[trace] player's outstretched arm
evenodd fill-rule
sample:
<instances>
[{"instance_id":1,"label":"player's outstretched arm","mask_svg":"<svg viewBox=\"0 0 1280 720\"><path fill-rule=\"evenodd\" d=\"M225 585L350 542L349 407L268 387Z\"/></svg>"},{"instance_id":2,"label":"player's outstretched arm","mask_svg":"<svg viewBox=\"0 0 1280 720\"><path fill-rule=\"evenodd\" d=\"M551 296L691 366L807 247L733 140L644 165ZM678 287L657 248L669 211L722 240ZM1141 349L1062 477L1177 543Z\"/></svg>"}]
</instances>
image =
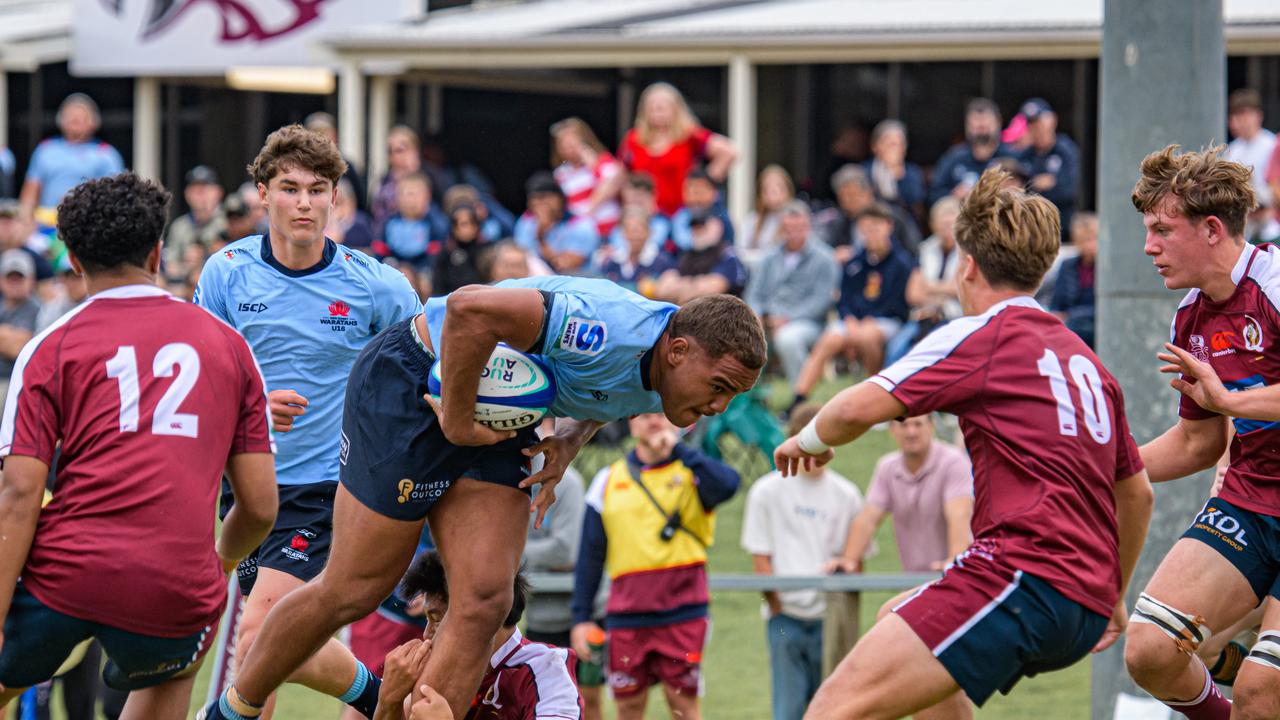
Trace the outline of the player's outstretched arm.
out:
<instances>
[{"instance_id":1,"label":"player's outstretched arm","mask_svg":"<svg viewBox=\"0 0 1280 720\"><path fill-rule=\"evenodd\" d=\"M832 459L834 453L828 448L852 442L878 423L901 417L906 413L906 406L890 393L877 385L865 381L839 393L824 405L818 414L801 433L789 439L775 450L775 464L784 476L796 474L802 465L806 468L823 465Z\"/></svg>"},{"instance_id":2,"label":"player's outstretched arm","mask_svg":"<svg viewBox=\"0 0 1280 720\"><path fill-rule=\"evenodd\" d=\"M1162 435L1140 447L1140 454L1148 475L1150 482L1163 482L1187 476L1215 465L1227 447L1229 426L1225 416L1216 416L1201 420L1194 420L1184 417Z\"/></svg>"},{"instance_id":3,"label":"player's outstretched arm","mask_svg":"<svg viewBox=\"0 0 1280 720\"><path fill-rule=\"evenodd\" d=\"M1146 537L1154 503L1154 494L1146 472L1142 471L1137 474L1120 480L1114 487L1118 530L1118 546L1121 575L1120 600L1104 634L1093 651L1098 652L1112 645L1124 631L1127 623L1127 611L1123 600Z\"/></svg>"},{"instance_id":4,"label":"player's outstretched arm","mask_svg":"<svg viewBox=\"0 0 1280 720\"><path fill-rule=\"evenodd\" d=\"M274 525L279 504L273 455L269 453L242 453L230 457L226 467L228 479L234 496L234 505L223 521L222 530L217 542L217 551L225 571L230 571L246 556L261 544Z\"/></svg>"},{"instance_id":5,"label":"player's outstretched arm","mask_svg":"<svg viewBox=\"0 0 1280 720\"><path fill-rule=\"evenodd\" d=\"M17 580L25 564L34 536L50 466L42 460L27 456L12 455L5 458L3 472L0 476L0 630L8 612ZM0 646L4 636L0 633Z\"/></svg>"},{"instance_id":6,"label":"player's outstretched arm","mask_svg":"<svg viewBox=\"0 0 1280 720\"><path fill-rule=\"evenodd\" d=\"M1165 346L1167 352L1157 354L1158 358L1167 364L1159 368L1162 373L1179 375L1170 381L1170 386L1187 396L1208 411L1232 417L1269 421L1280 421L1280 386L1268 386L1233 392L1227 389L1212 366L1195 358L1184 350L1168 342Z\"/></svg>"},{"instance_id":7,"label":"player's outstretched arm","mask_svg":"<svg viewBox=\"0 0 1280 720\"><path fill-rule=\"evenodd\" d=\"M475 285L462 288L449 295L438 354L442 358L441 425L446 438L455 445L486 445L514 436L514 432L495 432L474 421L476 396L481 373L497 343L504 342L521 351L540 350L532 347L542 331L544 311L543 297L537 290L525 288L499 288Z\"/></svg>"}]
</instances>

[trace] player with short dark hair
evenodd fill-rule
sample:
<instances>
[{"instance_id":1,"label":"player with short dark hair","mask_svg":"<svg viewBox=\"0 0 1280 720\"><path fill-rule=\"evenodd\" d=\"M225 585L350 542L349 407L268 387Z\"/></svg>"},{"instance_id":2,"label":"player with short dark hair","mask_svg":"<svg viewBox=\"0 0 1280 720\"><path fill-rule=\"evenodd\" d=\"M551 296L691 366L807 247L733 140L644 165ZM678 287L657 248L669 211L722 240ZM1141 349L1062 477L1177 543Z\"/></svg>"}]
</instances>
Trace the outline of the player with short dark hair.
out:
<instances>
[{"instance_id":1,"label":"player with short dark hair","mask_svg":"<svg viewBox=\"0 0 1280 720\"><path fill-rule=\"evenodd\" d=\"M393 589L410 562L425 518L448 574L452 604L422 679L446 698L456 717L465 715L485 667L487 644L510 609L512 581L520 564L530 506L527 487L542 483L534 504L538 521L554 499L554 486L583 445L603 423L641 413L662 412L680 427L724 411L733 397L752 388L767 357L761 323L744 302L730 296L706 296L681 307L651 301L604 280L552 276L505 281L494 287L471 286L427 302L423 315L393 325L372 341L351 371L343 420L341 482L335 503L333 548L327 568L315 581L284 598L271 615L221 707L246 718L255 715L254 708L337 629L369 612ZM573 420L558 425L555 435L539 441L533 428L500 432L474 421L480 375L498 342L541 357L557 380L549 415ZM439 351L442 359L441 403L427 400L427 375ZM544 470L530 476L529 457L545 454Z\"/></svg>"},{"instance_id":2,"label":"player with short dark hair","mask_svg":"<svg viewBox=\"0 0 1280 720\"><path fill-rule=\"evenodd\" d=\"M345 164L333 143L326 137L293 124L272 132L248 169L269 219L268 232L234 241L206 261L195 292L195 302L243 333L263 368L279 447L276 463L281 505L276 526L261 547L237 568L241 591L247 598L239 623L236 652L240 659L249 651L268 612L279 600L319 574L330 552L334 498L338 479L343 396L352 364L371 338L384 329L413 316L422 310L418 297L401 272L327 238L324 232ZM376 678L337 639L329 638L329 646L297 671L290 680L338 698L368 716L376 703ZM271 713L270 698L262 697L267 715Z\"/></svg>"},{"instance_id":3,"label":"player with short dark hair","mask_svg":"<svg viewBox=\"0 0 1280 720\"><path fill-rule=\"evenodd\" d=\"M1273 718L1280 714L1280 562L1280 458L1276 451L1280 436L1275 388L1280 381L1280 310L1280 257L1273 246L1250 246L1244 239L1245 218L1257 203L1248 167L1222 158L1221 147L1186 153L1173 145L1145 157L1131 198L1147 229L1145 248L1168 289L1189 289L1173 318L1165 371L1182 372L1171 384L1183 393L1175 425L1140 449L1154 482L1168 481L1214 466L1230 442L1230 462L1220 489L1203 507L1157 569L1135 606L1131 635L1126 647L1126 665L1137 683L1166 705L1194 720ZM1212 633L1225 631L1260 605L1265 605L1259 636L1235 680L1231 702L1222 695L1196 650ZM1229 419L1236 433L1229 441Z\"/></svg>"},{"instance_id":4,"label":"player with short dark hair","mask_svg":"<svg viewBox=\"0 0 1280 720\"><path fill-rule=\"evenodd\" d=\"M528 640L517 629L528 601L530 589L522 571L514 579L511 608L488 647L490 655L488 668L464 720L525 720L529 718L555 718L565 720L580 720L582 712L582 702L576 683L576 659L571 650ZM408 642L389 654L378 710L372 720L399 720L407 715L405 702L416 683L418 668L395 662L393 656L419 652L419 664L423 664L430 649L418 650L419 643L432 641L450 605L448 583L443 563L435 552L427 552L416 558L401 582L400 593L413 607L420 602L428 623L421 641Z\"/></svg>"},{"instance_id":5,"label":"player with short dark hair","mask_svg":"<svg viewBox=\"0 0 1280 720\"><path fill-rule=\"evenodd\" d=\"M831 446L851 442L879 422L941 410L958 415L974 468L973 544L935 581L903 600L860 641L819 690L805 717L825 720L897 718L940 704L929 717L964 718L970 711L959 690L980 706L997 690L1007 692L1022 677L1065 667L1114 642L1125 626L1124 591L1144 541L1154 498L1125 418L1121 388L1088 347L1030 296L1059 246L1058 212L1046 199L1002 186L1007 173L988 169L966 200L955 229L960 255L957 285L966 316L934 332L899 362L832 399L800 434L780 446L774 456L784 474L831 460Z\"/></svg>"},{"instance_id":6,"label":"player with short dark hair","mask_svg":"<svg viewBox=\"0 0 1280 720\"><path fill-rule=\"evenodd\" d=\"M90 297L30 341L17 359L0 428L0 617L4 622L0 652L0 707L27 687L50 679L79 645L96 636L110 658L104 676L109 687L131 691L122 716L127 720L185 718L196 673L225 603L225 574L264 539L276 516L275 478L264 382L245 340L226 324L156 287L170 193L130 172L79 184L61 200L58 225L72 268L85 276ZM215 544L213 512L224 468L236 501ZM41 511L46 479L60 443L53 500Z\"/></svg>"}]
</instances>

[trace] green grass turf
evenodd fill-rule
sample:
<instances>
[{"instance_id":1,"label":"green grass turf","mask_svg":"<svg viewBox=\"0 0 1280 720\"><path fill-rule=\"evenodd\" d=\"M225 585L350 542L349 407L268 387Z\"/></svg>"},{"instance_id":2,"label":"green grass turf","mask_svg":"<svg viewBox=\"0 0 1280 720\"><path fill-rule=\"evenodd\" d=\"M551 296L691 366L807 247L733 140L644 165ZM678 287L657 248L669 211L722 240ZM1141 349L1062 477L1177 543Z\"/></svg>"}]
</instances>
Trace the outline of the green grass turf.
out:
<instances>
[{"instance_id":1,"label":"green grass turf","mask_svg":"<svg viewBox=\"0 0 1280 720\"><path fill-rule=\"evenodd\" d=\"M759 610L759 597L751 593L715 592L712 601L713 627L704 665L706 684L703 714L710 720L769 720L770 686L764 625ZM1086 660L1067 670L1021 681L1010 696L997 696L975 715L982 720L1084 720L1089 714L1089 664ZM709 566L711 572L751 572L750 558L739 546L746 488L718 511L716 542L710 551ZM895 448L887 432L873 431L859 441L838 451L833 467L865 490L877 458ZM281 692L276 717L280 720L308 720L339 717L339 703L302 687L288 686ZM891 520L883 525L877 536L880 553L867 562L868 572L891 572L900 570ZM885 592L864 594L861 607L863 632L870 627L879 606L891 596ZM668 718L660 692L652 692L647 718ZM202 671L193 698L193 713L205 697L209 669ZM844 385L829 382L815 396L826 398ZM606 716L612 717L611 709L606 707Z\"/></svg>"}]
</instances>

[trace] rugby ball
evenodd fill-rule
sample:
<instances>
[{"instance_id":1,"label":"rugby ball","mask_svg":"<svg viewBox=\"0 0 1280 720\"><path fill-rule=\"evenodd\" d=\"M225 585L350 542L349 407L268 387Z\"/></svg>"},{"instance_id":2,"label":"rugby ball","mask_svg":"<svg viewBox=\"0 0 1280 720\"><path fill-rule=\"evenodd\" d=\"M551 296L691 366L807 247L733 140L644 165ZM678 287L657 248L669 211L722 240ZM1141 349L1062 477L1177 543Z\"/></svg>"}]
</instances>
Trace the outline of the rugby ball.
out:
<instances>
[{"instance_id":1,"label":"rugby ball","mask_svg":"<svg viewBox=\"0 0 1280 720\"><path fill-rule=\"evenodd\" d=\"M555 397L556 389L554 375L540 358L519 351L501 342L495 348L481 374L477 391L475 420L497 430L513 430L529 427L540 421L548 411ZM428 379L428 393L438 402L442 388L441 363L438 359L430 369Z\"/></svg>"}]
</instances>

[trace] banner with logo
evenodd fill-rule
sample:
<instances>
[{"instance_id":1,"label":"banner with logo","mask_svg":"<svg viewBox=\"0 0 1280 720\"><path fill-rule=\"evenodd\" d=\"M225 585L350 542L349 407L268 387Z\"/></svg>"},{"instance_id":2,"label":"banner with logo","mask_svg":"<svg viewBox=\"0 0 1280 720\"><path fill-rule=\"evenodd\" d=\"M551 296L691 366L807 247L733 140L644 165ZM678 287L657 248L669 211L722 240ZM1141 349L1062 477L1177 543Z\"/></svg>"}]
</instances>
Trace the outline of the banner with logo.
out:
<instances>
[{"instance_id":1,"label":"banner with logo","mask_svg":"<svg viewBox=\"0 0 1280 720\"><path fill-rule=\"evenodd\" d=\"M364 24L400 20L411 5L403 0L75 0L71 70L76 75L146 76L223 75L229 67L276 66L298 67L316 65L324 59L314 46L324 35Z\"/></svg>"}]
</instances>

